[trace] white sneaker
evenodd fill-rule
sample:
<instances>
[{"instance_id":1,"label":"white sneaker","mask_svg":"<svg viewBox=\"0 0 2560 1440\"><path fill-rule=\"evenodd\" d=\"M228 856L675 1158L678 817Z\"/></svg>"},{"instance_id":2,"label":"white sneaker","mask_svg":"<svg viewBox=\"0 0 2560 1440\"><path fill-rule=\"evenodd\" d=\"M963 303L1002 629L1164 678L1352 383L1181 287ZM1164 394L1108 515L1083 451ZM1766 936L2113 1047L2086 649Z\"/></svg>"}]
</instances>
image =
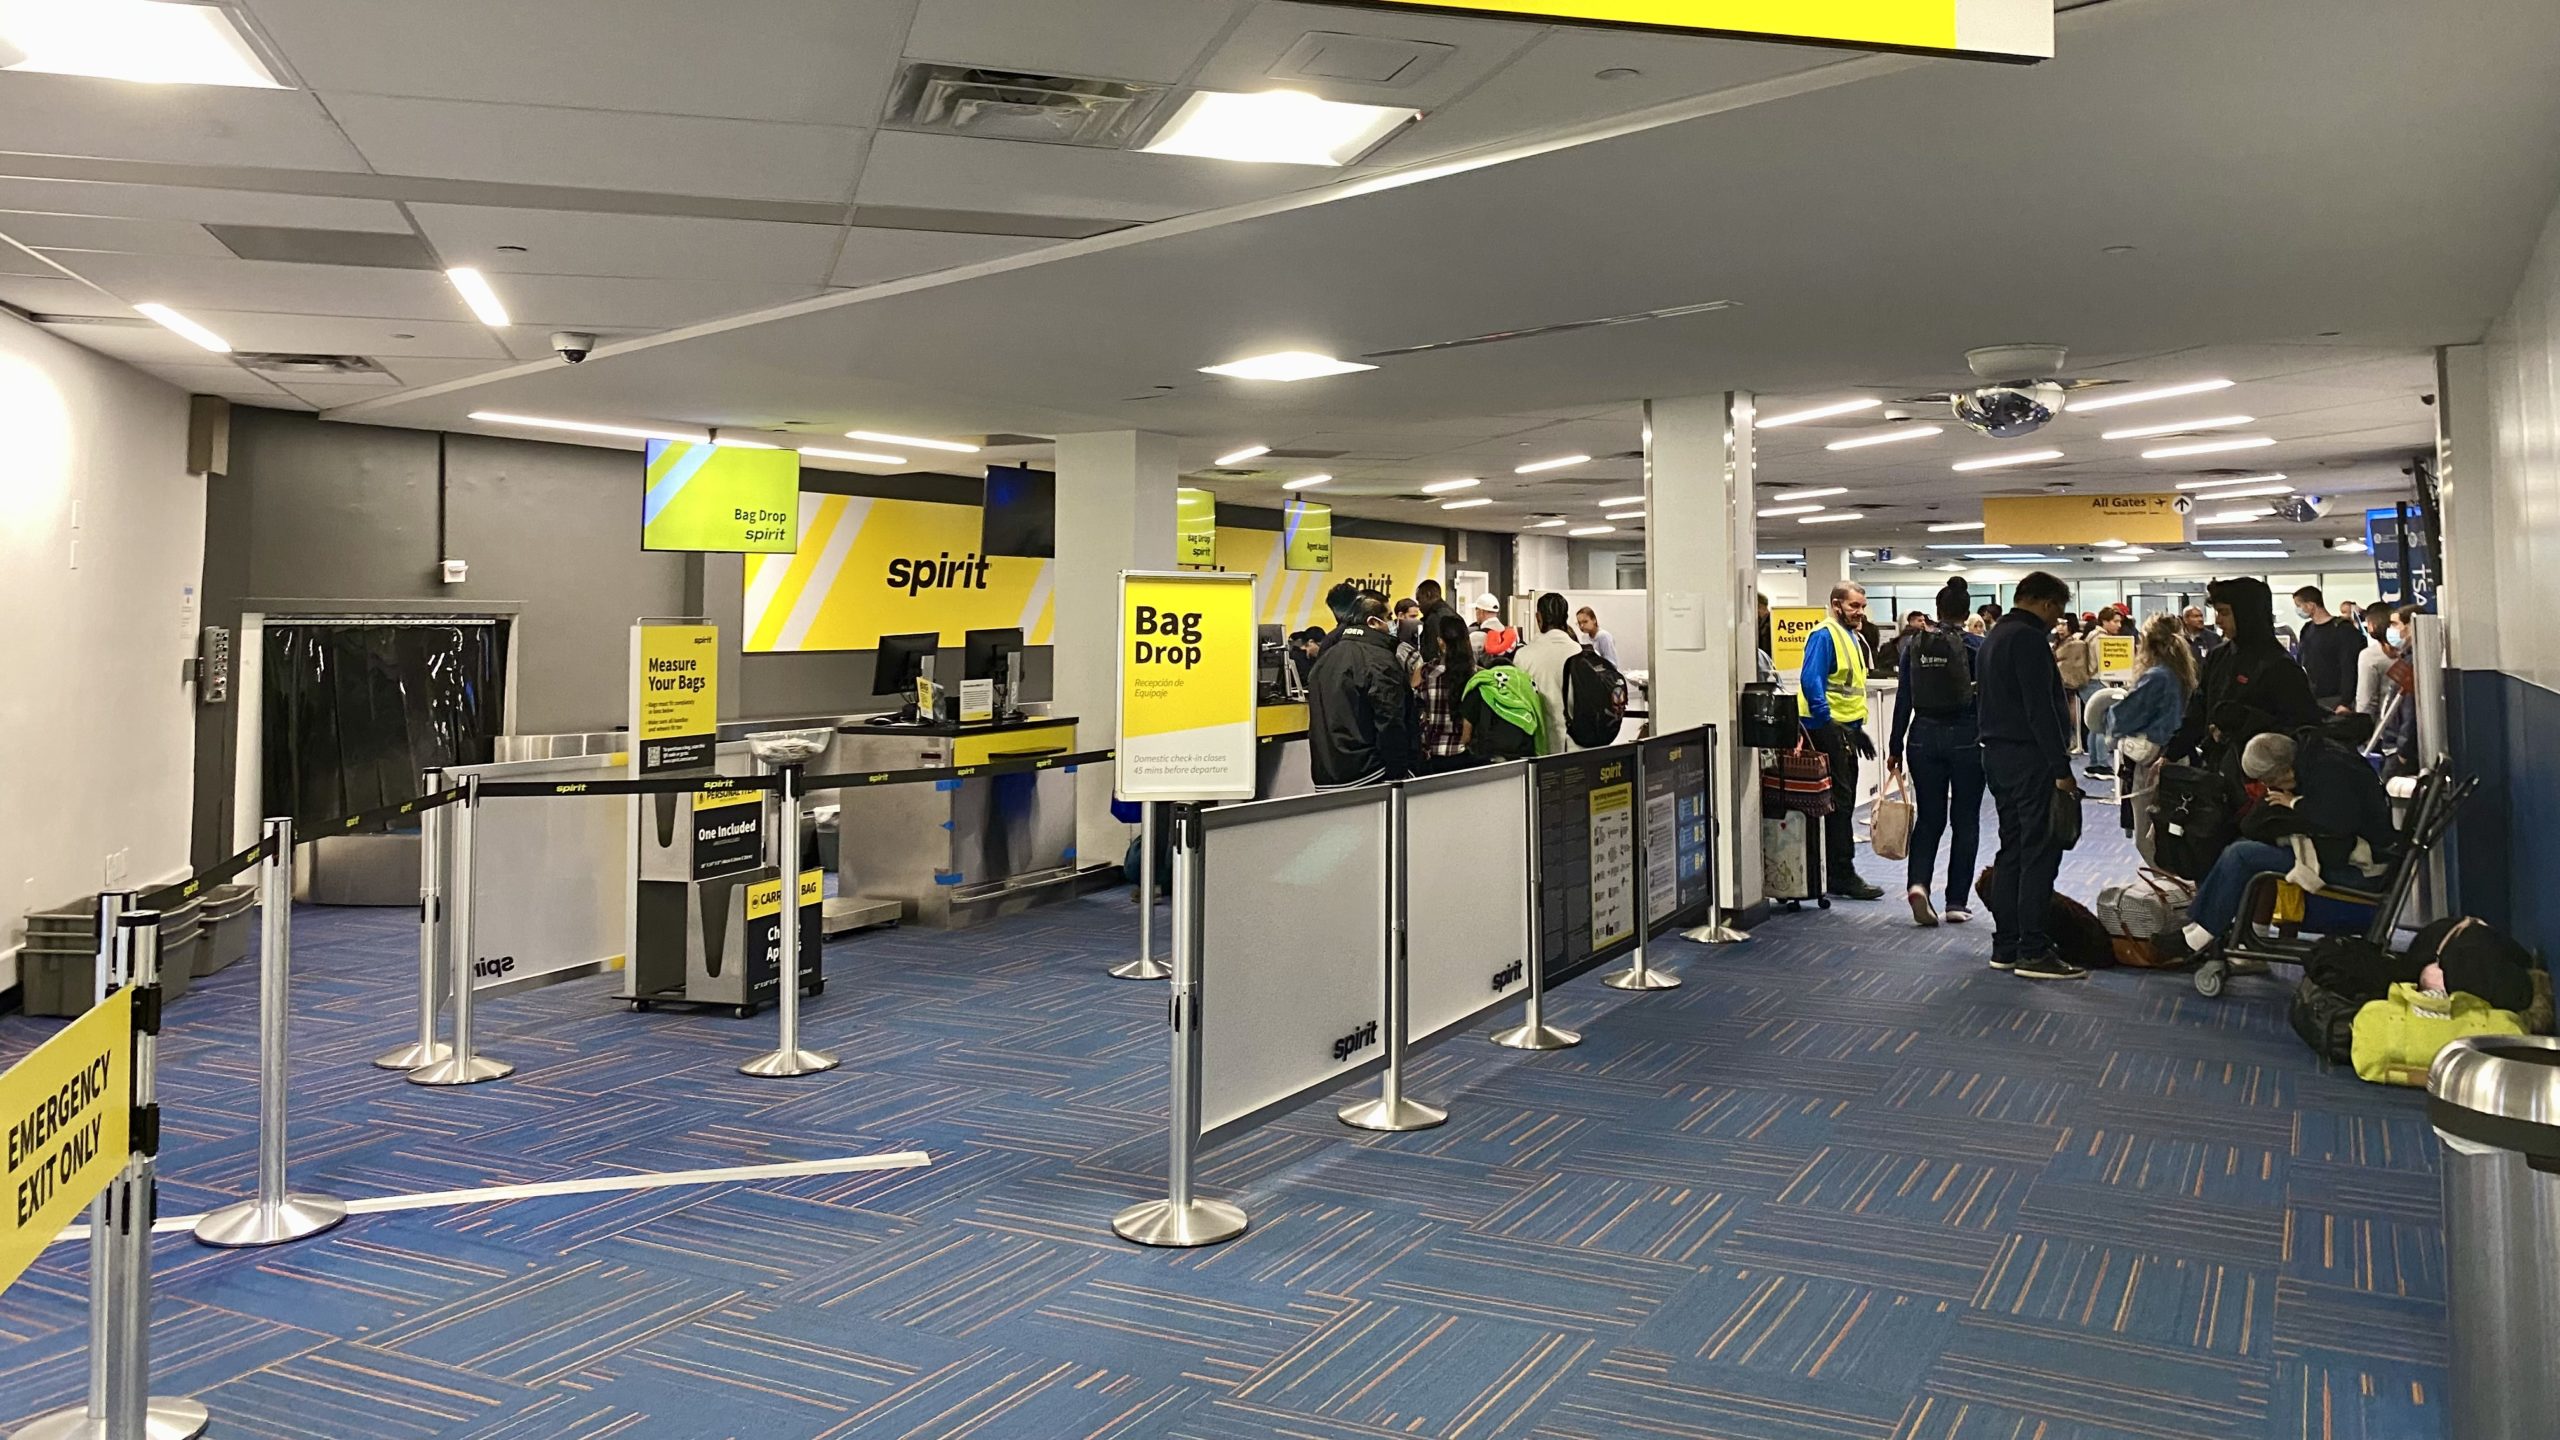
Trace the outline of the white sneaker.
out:
<instances>
[{"instance_id":1,"label":"white sneaker","mask_svg":"<svg viewBox=\"0 0 2560 1440\"><path fill-rule=\"evenodd\" d=\"M1962 924L1970 921L1971 917L1969 910L1960 908L1951 908L1944 912L1943 918L1947 924Z\"/></svg>"},{"instance_id":2,"label":"white sneaker","mask_svg":"<svg viewBox=\"0 0 2560 1440\"><path fill-rule=\"evenodd\" d=\"M1939 923L1939 915L1932 905L1927 888L1923 886L1910 886L1907 891L1907 899L1916 925L1922 928L1936 928Z\"/></svg>"}]
</instances>

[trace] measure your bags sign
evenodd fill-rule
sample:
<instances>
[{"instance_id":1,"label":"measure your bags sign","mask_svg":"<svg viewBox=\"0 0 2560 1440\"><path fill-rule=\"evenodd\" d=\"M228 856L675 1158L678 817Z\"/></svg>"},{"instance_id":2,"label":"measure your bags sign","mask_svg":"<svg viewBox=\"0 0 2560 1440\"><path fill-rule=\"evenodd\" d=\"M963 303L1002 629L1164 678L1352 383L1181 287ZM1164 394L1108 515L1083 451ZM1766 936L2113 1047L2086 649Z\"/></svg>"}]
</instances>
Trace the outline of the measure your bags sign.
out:
<instances>
[{"instance_id":1,"label":"measure your bags sign","mask_svg":"<svg viewBox=\"0 0 2560 1440\"><path fill-rule=\"evenodd\" d=\"M0 1076L0 1116L6 1116L6 1209L0 1225L0 1290L5 1290L123 1166L131 1150L133 1016L131 991L126 988L100 1002Z\"/></svg>"},{"instance_id":2,"label":"measure your bags sign","mask_svg":"<svg viewBox=\"0 0 2560 1440\"><path fill-rule=\"evenodd\" d=\"M1123 572L1115 792L1120 799L1189 801L1254 798L1256 790L1256 629L1253 576L1218 572Z\"/></svg>"},{"instance_id":3,"label":"measure your bags sign","mask_svg":"<svg viewBox=\"0 0 2560 1440\"><path fill-rule=\"evenodd\" d=\"M632 634L632 721L635 773L641 776L706 767L713 763L717 726L718 629L713 625L635 625Z\"/></svg>"}]
</instances>

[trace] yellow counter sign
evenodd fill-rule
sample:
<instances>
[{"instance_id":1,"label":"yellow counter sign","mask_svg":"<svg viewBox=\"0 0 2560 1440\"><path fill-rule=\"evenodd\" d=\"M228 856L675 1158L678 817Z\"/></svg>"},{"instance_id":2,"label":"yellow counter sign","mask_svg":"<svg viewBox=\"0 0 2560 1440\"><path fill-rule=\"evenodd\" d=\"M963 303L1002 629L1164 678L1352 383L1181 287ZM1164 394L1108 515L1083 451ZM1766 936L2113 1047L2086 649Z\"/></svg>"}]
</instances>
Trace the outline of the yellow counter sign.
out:
<instances>
[{"instance_id":1,"label":"yellow counter sign","mask_svg":"<svg viewBox=\"0 0 2560 1440\"><path fill-rule=\"evenodd\" d=\"M132 1014L131 991L122 989L81 1016L0 1077L0 1115L5 1115L8 1223L0 1229L0 1289L5 1289L116 1174L130 1154Z\"/></svg>"},{"instance_id":2,"label":"yellow counter sign","mask_svg":"<svg viewBox=\"0 0 2560 1440\"><path fill-rule=\"evenodd\" d=\"M2042 59L2052 56L2054 33L2052 0L1332 0L1336 3L1397 11L1433 11L1535 21L1796 41L1870 49L1916 51L2012 60Z\"/></svg>"},{"instance_id":3,"label":"yellow counter sign","mask_svg":"<svg viewBox=\"0 0 2560 1440\"><path fill-rule=\"evenodd\" d=\"M1256 667L1258 646L1253 576L1223 572L1131 573L1122 575L1122 627L1115 791L1124 800L1252 799L1256 791Z\"/></svg>"},{"instance_id":4,"label":"yellow counter sign","mask_svg":"<svg viewBox=\"0 0 2560 1440\"><path fill-rule=\"evenodd\" d=\"M1772 608L1771 615L1772 659L1782 676L1791 676L1802 668L1807 643L1811 635L1822 626L1828 614L1827 608Z\"/></svg>"}]
</instances>

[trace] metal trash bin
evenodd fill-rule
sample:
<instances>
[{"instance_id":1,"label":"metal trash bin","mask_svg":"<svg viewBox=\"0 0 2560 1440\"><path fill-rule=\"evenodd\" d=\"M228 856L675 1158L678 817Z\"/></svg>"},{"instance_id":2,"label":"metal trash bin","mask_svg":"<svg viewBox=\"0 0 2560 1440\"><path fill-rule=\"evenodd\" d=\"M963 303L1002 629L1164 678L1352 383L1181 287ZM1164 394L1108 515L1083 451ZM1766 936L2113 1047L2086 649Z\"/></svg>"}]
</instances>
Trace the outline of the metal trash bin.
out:
<instances>
[{"instance_id":1,"label":"metal trash bin","mask_svg":"<svg viewBox=\"0 0 2560 1440\"><path fill-rule=\"evenodd\" d=\"M2560 1330L2560 1038L2533 1036L2479 1036L2456 1041L2439 1053L2430 1070L2428 1112L2443 1147L2442 1188L2447 1251L2450 1372L2448 1440L2548 1440L2560 1408L2560 1367L2550 1362L2551 1336Z\"/></svg>"}]
</instances>

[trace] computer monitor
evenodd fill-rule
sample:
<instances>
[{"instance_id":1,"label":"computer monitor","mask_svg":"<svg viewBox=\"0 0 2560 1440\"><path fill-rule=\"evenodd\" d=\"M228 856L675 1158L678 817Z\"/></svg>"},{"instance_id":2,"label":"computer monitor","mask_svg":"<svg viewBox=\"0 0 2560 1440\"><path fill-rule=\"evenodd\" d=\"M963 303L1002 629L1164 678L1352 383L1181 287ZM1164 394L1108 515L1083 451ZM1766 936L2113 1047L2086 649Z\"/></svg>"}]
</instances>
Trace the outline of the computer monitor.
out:
<instances>
[{"instance_id":1,"label":"computer monitor","mask_svg":"<svg viewBox=\"0 0 2560 1440\"><path fill-rule=\"evenodd\" d=\"M1021 466L989 465L986 471L983 493L981 551L984 555L1053 558L1055 554L1055 474Z\"/></svg>"},{"instance_id":2,"label":"computer monitor","mask_svg":"<svg viewBox=\"0 0 2560 1440\"><path fill-rule=\"evenodd\" d=\"M881 696L904 695L906 702L900 713L907 719L916 719L915 693L916 683L931 667L939 645L938 632L880 636L875 662L873 694Z\"/></svg>"},{"instance_id":3,"label":"computer monitor","mask_svg":"<svg viewBox=\"0 0 2560 1440\"><path fill-rule=\"evenodd\" d=\"M1024 632L1019 628L971 629L965 633L963 680L990 680L1006 678L1006 657L1024 650Z\"/></svg>"}]
</instances>

